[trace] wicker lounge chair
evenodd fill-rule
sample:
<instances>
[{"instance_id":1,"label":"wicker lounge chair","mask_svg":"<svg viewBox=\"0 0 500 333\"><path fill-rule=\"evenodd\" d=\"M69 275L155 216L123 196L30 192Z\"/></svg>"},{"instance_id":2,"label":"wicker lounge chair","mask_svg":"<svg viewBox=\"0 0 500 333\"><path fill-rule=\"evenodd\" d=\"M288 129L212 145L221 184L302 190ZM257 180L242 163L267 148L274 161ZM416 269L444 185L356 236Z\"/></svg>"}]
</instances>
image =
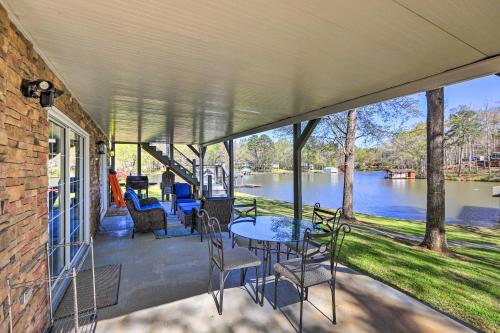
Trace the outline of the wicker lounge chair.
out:
<instances>
[{"instance_id":1,"label":"wicker lounge chair","mask_svg":"<svg viewBox=\"0 0 500 333\"><path fill-rule=\"evenodd\" d=\"M204 210L208 213L210 217L216 217L219 223L221 231L229 231L229 226L232 220L234 198L224 197L213 197L211 198L203 198L199 208L193 207L193 212L192 216L195 217L198 215L196 210L200 209ZM192 233L195 230L200 233L200 240L203 241L203 230L200 219L196 217L195 223L192 224Z\"/></svg>"},{"instance_id":2,"label":"wicker lounge chair","mask_svg":"<svg viewBox=\"0 0 500 333\"><path fill-rule=\"evenodd\" d=\"M133 221L134 225L132 237L134 237L136 232L149 232L155 229L163 229L167 230L167 222L166 213L160 202L155 198L151 198L139 199L137 195L133 189L129 188L126 192L125 197L125 201L128 209Z\"/></svg>"}]
</instances>

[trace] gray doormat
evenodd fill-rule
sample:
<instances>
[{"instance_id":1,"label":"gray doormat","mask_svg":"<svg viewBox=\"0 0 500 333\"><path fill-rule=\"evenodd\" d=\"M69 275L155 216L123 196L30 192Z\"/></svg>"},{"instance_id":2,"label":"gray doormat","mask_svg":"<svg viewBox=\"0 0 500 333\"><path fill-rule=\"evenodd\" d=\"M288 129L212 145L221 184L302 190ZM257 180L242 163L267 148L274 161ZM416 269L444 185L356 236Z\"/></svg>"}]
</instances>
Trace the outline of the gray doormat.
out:
<instances>
[{"instance_id":1,"label":"gray doormat","mask_svg":"<svg viewBox=\"0 0 500 333\"><path fill-rule=\"evenodd\" d=\"M121 273L121 264L117 265L108 265L95 268L96 290L96 300L97 308L102 308L114 305L118 303L118 297ZM77 276L77 283L78 305L79 312L93 308L92 270L88 269L80 272ZM67 289L54 315L54 320L72 315L74 311L73 298L73 284L71 283Z\"/></svg>"}]
</instances>

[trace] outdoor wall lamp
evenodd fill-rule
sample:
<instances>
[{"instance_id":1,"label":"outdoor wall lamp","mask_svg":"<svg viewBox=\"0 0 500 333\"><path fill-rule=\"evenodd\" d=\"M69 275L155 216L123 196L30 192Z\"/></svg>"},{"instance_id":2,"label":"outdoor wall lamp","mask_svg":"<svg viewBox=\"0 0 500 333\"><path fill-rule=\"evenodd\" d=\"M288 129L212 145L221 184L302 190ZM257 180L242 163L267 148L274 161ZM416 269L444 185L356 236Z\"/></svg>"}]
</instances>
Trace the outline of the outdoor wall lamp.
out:
<instances>
[{"instance_id":1,"label":"outdoor wall lamp","mask_svg":"<svg viewBox=\"0 0 500 333\"><path fill-rule=\"evenodd\" d=\"M104 155L106 152L106 146L104 142L105 141L99 140L97 143L97 150L99 155Z\"/></svg>"},{"instance_id":2,"label":"outdoor wall lamp","mask_svg":"<svg viewBox=\"0 0 500 333\"><path fill-rule=\"evenodd\" d=\"M60 96L64 93L62 90L56 89L51 81L45 80L37 80L31 81L23 78L20 89L22 93L25 97L38 98L42 107L52 107L54 99Z\"/></svg>"}]
</instances>

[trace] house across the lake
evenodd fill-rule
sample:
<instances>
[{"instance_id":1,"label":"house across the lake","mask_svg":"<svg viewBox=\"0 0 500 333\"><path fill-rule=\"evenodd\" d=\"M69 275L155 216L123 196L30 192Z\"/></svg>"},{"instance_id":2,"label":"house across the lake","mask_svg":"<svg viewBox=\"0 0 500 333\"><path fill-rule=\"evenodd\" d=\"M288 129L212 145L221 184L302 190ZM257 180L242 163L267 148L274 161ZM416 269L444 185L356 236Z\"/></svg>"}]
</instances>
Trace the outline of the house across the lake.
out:
<instances>
[{"instance_id":1,"label":"house across the lake","mask_svg":"<svg viewBox=\"0 0 500 333\"><path fill-rule=\"evenodd\" d=\"M391 179L415 179L416 175L415 171L411 169L387 169L386 172L386 178Z\"/></svg>"}]
</instances>

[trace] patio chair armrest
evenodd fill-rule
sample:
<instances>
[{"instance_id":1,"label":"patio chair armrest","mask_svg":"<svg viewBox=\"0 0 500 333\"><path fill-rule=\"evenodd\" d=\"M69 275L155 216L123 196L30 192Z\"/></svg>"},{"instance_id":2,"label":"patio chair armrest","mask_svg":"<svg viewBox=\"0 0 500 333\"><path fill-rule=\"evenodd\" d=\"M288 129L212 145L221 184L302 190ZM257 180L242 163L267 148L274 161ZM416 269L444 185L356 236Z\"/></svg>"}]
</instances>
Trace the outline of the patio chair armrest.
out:
<instances>
[{"instance_id":1,"label":"patio chair armrest","mask_svg":"<svg viewBox=\"0 0 500 333\"><path fill-rule=\"evenodd\" d=\"M163 208L152 208L147 210L135 211L131 212L132 218L134 225L135 230L139 232L148 232L155 229L166 229L167 225L166 213Z\"/></svg>"}]
</instances>

